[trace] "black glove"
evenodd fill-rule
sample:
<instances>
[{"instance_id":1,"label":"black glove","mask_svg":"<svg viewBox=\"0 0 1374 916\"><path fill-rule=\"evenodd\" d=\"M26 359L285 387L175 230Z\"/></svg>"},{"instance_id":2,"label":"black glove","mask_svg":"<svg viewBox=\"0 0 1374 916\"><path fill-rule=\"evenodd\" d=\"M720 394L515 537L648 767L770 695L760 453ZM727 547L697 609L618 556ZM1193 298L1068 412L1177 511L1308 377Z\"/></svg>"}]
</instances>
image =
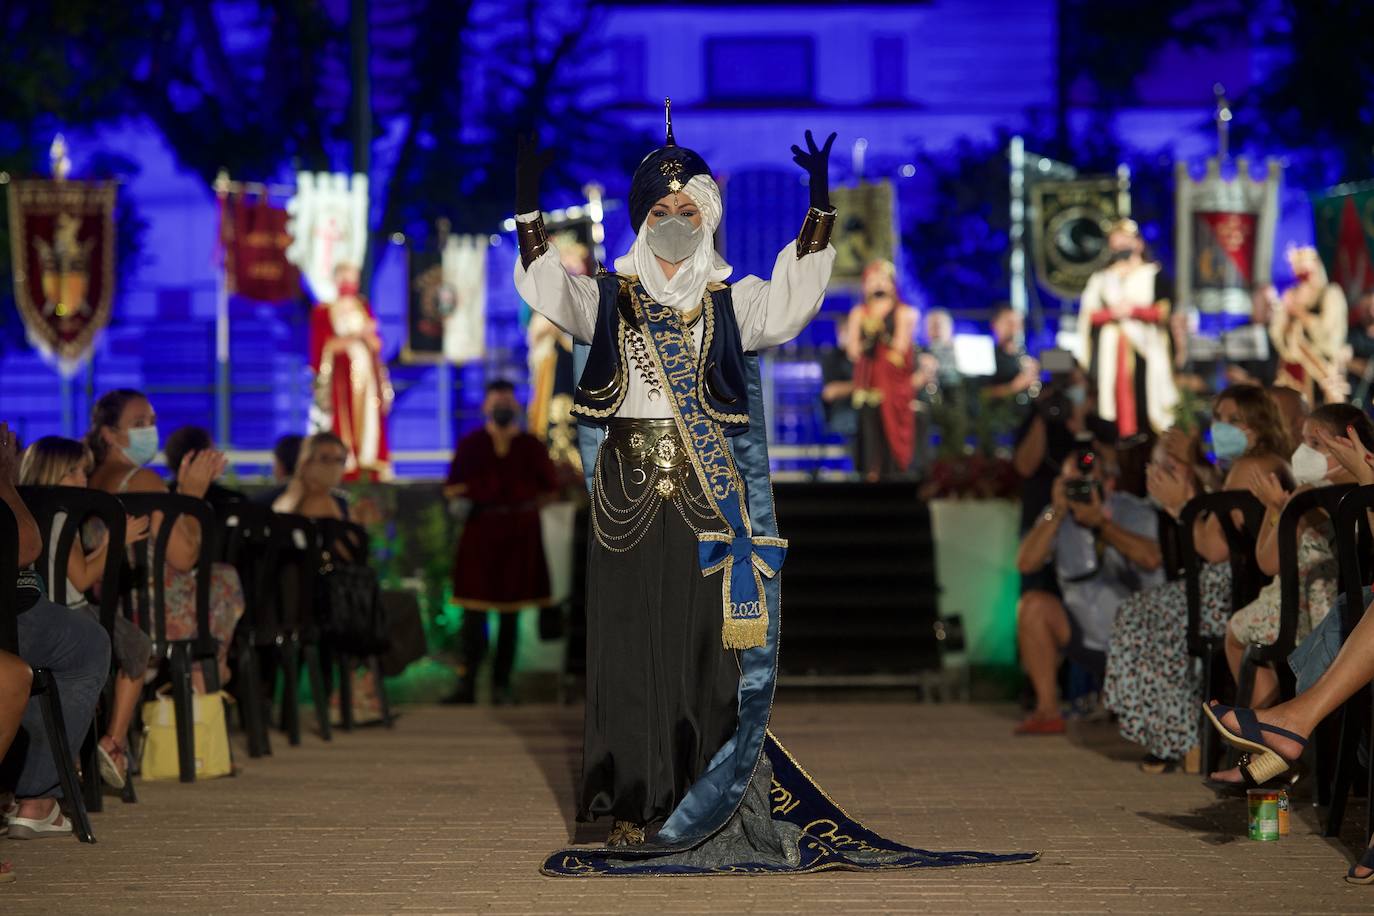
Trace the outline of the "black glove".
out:
<instances>
[{"instance_id":1,"label":"black glove","mask_svg":"<svg viewBox=\"0 0 1374 916\"><path fill-rule=\"evenodd\" d=\"M554 151L550 149L539 150L537 134L519 135L517 141L515 212L521 214L539 210L539 187L542 174L554 160Z\"/></svg>"},{"instance_id":2,"label":"black glove","mask_svg":"<svg viewBox=\"0 0 1374 916\"><path fill-rule=\"evenodd\" d=\"M794 144L791 148L795 162L809 174L810 206L817 209L828 211L831 207L828 188L828 163L831 149L837 136L832 131L822 148L817 148L810 129L805 132L807 151Z\"/></svg>"}]
</instances>

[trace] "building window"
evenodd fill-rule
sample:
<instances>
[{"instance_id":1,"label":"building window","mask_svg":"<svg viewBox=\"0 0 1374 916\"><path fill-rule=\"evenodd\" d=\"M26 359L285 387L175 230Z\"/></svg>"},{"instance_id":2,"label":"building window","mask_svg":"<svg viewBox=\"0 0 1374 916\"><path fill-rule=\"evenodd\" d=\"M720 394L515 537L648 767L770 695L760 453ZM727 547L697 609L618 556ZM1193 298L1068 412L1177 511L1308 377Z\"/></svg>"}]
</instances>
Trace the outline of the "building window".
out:
<instances>
[{"instance_id":1,"label":"building window","mask_svg":"<svg viewBox=\"0 0 1374 916\"><path fill-rule=\"evenodd\" d=\"M905 100L906 65L904 40L901 36L883 35L874 37L872 44L872 95L874 100L880 102L899 102Z\"/></svg>"},{"instance_id":2,"label":"building window","mask_svg":"<svg viewBox=\"0 0 1374 916\"><path fill-rule=\"evenodd\" d=\"M705 48L707 97L713 102L720 104L786 103L801 104L814 102L815 50L813 36L770 36L714 37L706 39Z\"/></svg>"}]
</instances>

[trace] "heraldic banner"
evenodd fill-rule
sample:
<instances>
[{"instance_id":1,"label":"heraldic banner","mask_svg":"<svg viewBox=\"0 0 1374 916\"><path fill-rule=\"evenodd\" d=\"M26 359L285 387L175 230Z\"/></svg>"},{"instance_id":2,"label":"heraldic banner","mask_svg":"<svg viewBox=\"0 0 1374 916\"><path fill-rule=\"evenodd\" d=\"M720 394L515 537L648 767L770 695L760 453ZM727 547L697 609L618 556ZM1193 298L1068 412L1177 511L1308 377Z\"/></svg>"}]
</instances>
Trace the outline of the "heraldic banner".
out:
<instances>
[{"instance_id":1,"label":"heraldic banner","mask_svg":"<svg viewBox=\"0 0 1374 916\"><path fill-rule=\"evenodd\" d=\"M482 359L485 353L487 257L489 242L486 235L445 235L441 250L412 249L408 253L407 339L400 356L408 363L469 363Z\"/></svg>"},{"instance_id":2,"label":"heraldic banner","mask_svg":"<svg viewBox=\"0 0 1374 916\"><path fill-rule=\"evenodd\" d=\"M291 241L287 228L288 214L285 209L272 205L265 196L230 192L221 197L220 241L223 254L227 292L262 302L284 302L299 298L301 291L298 269L286 257L285 252Z\"/></svg>"},{"instance_id":3,"label":"heraldic banner","mask_svg":"<svg viewBox=\"0 0 1374 916\"><path fill-rule=\"evenodd\" d=\"M1108 262L1107 236L1113 223L1130 216L1129 178L1123 175L1089 176L1066 180L1040 180L1030 184L1031 218L1035 272L1040 284L1062 300L1074 300L1081 295L1089 277Z\"/></svg>"},{"instance_id":4,"label":"heraldic banner","mask_svg":"<svg viewBox=\"0 0 1374 916\"><path fill-rule=\"evenodd\" d=\"M72 375L89 354L99 333L109 322L114 291L115 228L114 215L116 192L115 183L44 180L22 180L9 183L8 194L13 269L17 304L31 343L47 357L56 361L63 374Z\"/></svg>"},{"instance_id":5,"label":"heraldic banner","mask_svg":"<svg viewBox=\"0 0 1374 916\"><path fill-rule=\"evenodd\" d=\"M342 263L361 269L367 252L369 199L367 176L362 174L349 175L338 173L302 173L297 174L297 193L286 205L290 218L286 226L292 240L286 251L287 259L298 266L316 302L332 302L339 296L333 273Z\"/></svg>"},{"instance_id":6,"label":"heraldic banner","mask_svg":"<svg viewBox=\"0 0 1374 916\"><path fill-rule=\"evenodd\" d=\"M1355 303L1364 295L1374 291L1374 181L1339 186L1311 195L1315 228L1316 246L1331 280L1343 288L1348 302Z\"/></svg>"},{"instance_id":7,"label":"heraldic banner","mask_svg":"<svg viewBox=\"0 0 1374 916\"><path fill-rule=\"evenodd\" d=\"M1251 176L1248 160L1237 157L1234 176L1223 176L1218 160L1209 158L1203 178L1194 181L1185 162L1176 164L1176 258L1177 306L1196 310L1200 316L1198 328L1202 335L1213 337L1248 319L1252 311L1252 292L1270 284L1281 167L1277 160L1267 159L1265 177L1257 180Z\"/></svg>"},{"instance_id":8,"label":"heraldic banner","mask_svg":"<svg viewBox=\"0 0 1374 916\"><path fill-rule=\"evenodd\" d=\"M831 281L837 284L860 285L864 268L875 259L894 261L896 246L896 207L893 186L888 180L874 183L862 182L852 187L838 187L831 190L832 202L840 215L834 229L832 244L836 252Z\"/></svg>"}]
</instances>

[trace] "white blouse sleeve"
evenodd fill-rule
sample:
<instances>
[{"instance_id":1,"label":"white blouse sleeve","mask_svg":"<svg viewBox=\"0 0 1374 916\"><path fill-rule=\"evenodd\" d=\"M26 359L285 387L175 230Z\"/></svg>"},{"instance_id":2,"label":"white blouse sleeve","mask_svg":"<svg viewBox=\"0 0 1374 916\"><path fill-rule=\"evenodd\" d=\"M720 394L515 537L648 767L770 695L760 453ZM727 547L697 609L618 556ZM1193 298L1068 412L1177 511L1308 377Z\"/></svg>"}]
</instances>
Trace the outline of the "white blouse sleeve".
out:
<instances>
[{"instance_id":1,"label":"white blouse sleeve","mask_svg":"<svg viewBox=\"0 0 1374 916\"><path fill-rule=\"evenodd\" d=\"M526 269L517 255L514 270L514 281L518 293L532 308L579 341L590 344L593 335L600 296L597 281L592 277L571 275L564 269L558 250L551 246Z\"/></svg>"},{"instance_id":2,"label":"white blouse sleeve","mask_svg":"<svg viewBox=\"0 0 1374 916\"><path fill-rule=\"evenodd\" d=\"M731 285L731 295L744 350L749 351L771 347L793 339L814 317L820 309L836 255L833 247L797 258L794 242L789 242L777 257L770 281L765 281L751 274Z\"/></svg>"}]
</instances>

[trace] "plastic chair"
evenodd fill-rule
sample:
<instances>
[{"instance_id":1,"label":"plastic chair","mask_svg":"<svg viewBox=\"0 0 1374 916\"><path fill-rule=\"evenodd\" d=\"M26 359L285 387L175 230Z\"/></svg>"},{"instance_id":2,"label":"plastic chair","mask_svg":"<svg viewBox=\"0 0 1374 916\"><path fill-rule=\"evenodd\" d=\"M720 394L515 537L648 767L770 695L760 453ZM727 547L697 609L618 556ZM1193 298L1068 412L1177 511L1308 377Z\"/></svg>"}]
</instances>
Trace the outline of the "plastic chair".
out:
<instances>
[{"instance_id":1,"label":"plastic chair","mask_svg":"<svg viewBox=\"0 0 1374 916\"><path fill-rule=\"evenodd\" d=\"M83 488L26 486L19 488L19 493L39 527L44 549L36 565L43 574L49 590L49 599L59 604L67 604L66 559L79 536L81 525L91 518L99 519L107 531L111 549L107 550L100 584L98 614L103 627L113 640L116 615L120 613L120 576L124 566L125 512L116 497L101 491ZM119 667L112 659L111 676L107 683L90 732L82 749L83 784L87 809L93 812L103 811L103 800L95 745L108 724L109 706L113 698L113 676ZM127 779L120 798L126 803L136 803L137 796L131 779ZM60 531L53 531L59 514L65 515Z\"/></svg>"},{"instance_id":2,"label":"plastic chair","mask_svg":"<svg viewBox=\"0 0 1374 916\"><path fill-rule=\"evenodd\" d=\"M325 563L367 567L370 559L370 537L365 528L356 523L337 519L317 519L316 524L320 532ZM329 646L339 673L340 728L350 732L354 727L352 696L352 673L357 659L341 646ZM375 679L384 727L391 728L394 723L386 693L380 653L385 651L386 646L378 646L376 651L362 658ZM378 613L383 612L379 604Z\"/></svg>"},{"instance_id":3,"label":"plastic chair","mask_svg":"<svg viewBox=\"0 0 1374 916\"><path fill-rule=\"evenodd\" d=\"M1223 650L1224 636L1204 636L1201 632L1201 565L1194 541L1194 522L1204 512L1214 513L1219 520L1229 548L1228 554L1231 571L1231 613L1252 601L1264 583L1254 557L1255 542L1265 511L1261 503L1247 491L1222 491L1196 497L1185 506L1180 516L1181 549L1183 554L1188 615L1187 643L1189 654L1202 661L1204 690L1209 690L1213 682L1216 658ZM1200 726L1203 773L1210 772L1217 758L1217 737L1209 724L1203 721ZM1242 514L1243 524L1238 527L1231 515L1238 510Z\"/></svg>"},{"instance_id":4,"label":"plastic chair","mask_svg":"<svg viewBox=\"0 0 1374 916\"><path fill-rule=\"evenodd\" d=\"M129 602L137 593L140 625L153 638L155 654L168 658L177 731L180 782L195 781L195 760L192 665L201 664L207 691L219 690L218 644L210 629L210 596L212 565L217 554L219 524L209 504L202 500L171 493L120 494L118 498L129 515L148 516L160 511L163 520L157 533L131 549L135 557L133 587L125 597ZM190 639L169 640L166 630L166 554L171 535L177 522L183 515L199 522L201 546L193 572L196 582L196 635ZM132 618L132 607L126 606L126 613Z\"/></svg>"},{"instance_id":5,"label":"plastic chair","mask_svg":"<svg viewBox=\"0 0 1374 916\"><path fill-rule=\"evenodd\" d=\"M1343 498L1356 487L1352 483L1313 489L1294 494L1280 517L1277 531L1281 606L1278 634L1273 644L1251 644L1244 649L1238 680L1236 705L1246 707L1253 706L1253 692L1256 669L1262 665L1272 666L1278 677L1281 696L1286 699L1294 695L1295 677L1286 660L1296 646L1301 584L1298 569L1298 526L1303 516L1314 510L1323 510L1334 524Z\"/></svg>"},{"instance_id":6,"label":"plastic chair","mask_svg":"<svg viewBox=\"0 0 1374 916\"><path fill-rule=\"evenodd\" d=\"M276 588L272 605L275 612L276 642L277 655L283 675L281 726L292 746L300 745L301 735L298 693L302 661L309 679L319 732L324 741L332 740L327 689L320 657L320 635L315 615L315 597L322 560L319 532L311 519L299 515L274 513L271 524L277 559Z\"/></svg>"},{"instance_id":7,"label":"plastic chair","mask_svg":"<svg viewBox=\"0 0 1374 916\"><path fill-rule=\"evenodd\" d=\"M67 738L56 679L49 668L36 667L31 669L33 674L30 696L38 698L47 737L75 835L80 842L95 843L72 753ZM18 614L14 598L18 576L19 533L17 520L8 506L0 501L0 582L3 586L3 595L0 599L0 648L20 657L17 624Z\"/></svg>"},{"instance_id":8,"label":"plastic chair","mask_svg":"<svg viewBox=\"0 0 1374 916\"><path fill-rule=\"evenodd\" d=\"M277 546L272 534L272 512L268 507L245 501L226 501L213 506L222 526L220 560L238 569L245 596L245 612L235 631L233 653L237 666L235 690L251 757L258 758L272 753L267 724L270 702L258 664L260 649L276 646L270 606L270 591L275 585Z\"/></svg>"},{"instance_id":9,"label":"plastic chair","mask_svg":"<svg viewBox=\"0 0 1374 916\"><path fill-rule=\"evenodd\" d=\"M1363 587L1374 575L1374 558L1370 549L1369 511L1374 508L1374 486L1361 486L1351 490L1342 499L1335 517L1336 539L1343 588L1346 598L1342 622L1342 638L1347 639L1364 613ZM1362 732L1374 737L1374 684L1352 697L1326 721L1338 721L1338 738L1333 777L1329 784L1329 809L1324 835L1330 837L1339 836L1347 800L1355 772L1359 768L1358 751ZM1374 800L1374 758L1367 765L1369 799ZM1374 804L1370 804L1367 817L1366 838L1374 834ZM1320 796L1329 783L1318 778L1319 802L1324 801ZM1374 740L1368 740L1366 747L1374 752Z\"/></svg>"}]
</instances>

